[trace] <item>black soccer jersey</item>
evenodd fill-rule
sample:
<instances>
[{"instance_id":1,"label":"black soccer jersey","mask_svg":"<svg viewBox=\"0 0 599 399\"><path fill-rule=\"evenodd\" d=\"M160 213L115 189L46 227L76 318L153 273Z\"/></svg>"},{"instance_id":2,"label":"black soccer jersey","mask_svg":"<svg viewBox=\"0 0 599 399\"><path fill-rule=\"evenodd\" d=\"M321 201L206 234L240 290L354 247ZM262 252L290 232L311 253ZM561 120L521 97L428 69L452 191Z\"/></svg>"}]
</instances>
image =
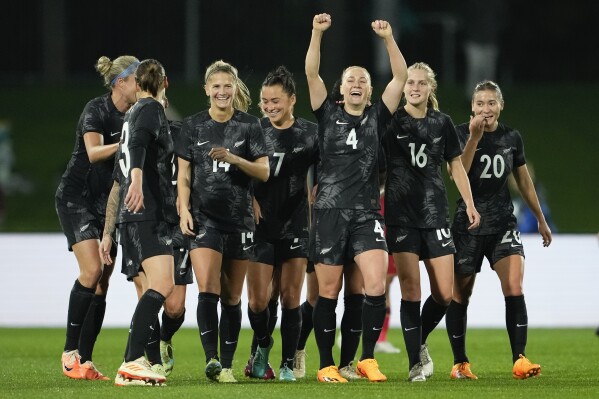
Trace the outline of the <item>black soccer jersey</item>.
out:
<instances>
[{"instance_id":1,"label":"black soccer jersey","mask_svg":"<svg viewBox=\"0 0 599 399\"><path fill-rule=\"evenodd\" d=\"M77 125L75 145L71 156L56 193L56 197L62 200L82 204L94 204L93 208L103 215L105 211L106 202L112 186L112 174L114 163L114 158L90 164L83 137L87 132L96 132L103 135L104 144L111 144L119 142L125 114L119 111L113 104L110 93L88 101L80 117Z\"/></svg>"},{"instance_id":2,"label":"black soccer jersey","mask_svg":"<svg viewBox=\"0 0 599 399\"><path fill-rule=\"evenodd\" d=\"M261 122L269 155L270 175L267 182L260 182L254 181L254 196L260 205L262 216L260 223L256 227L257 236L267 240L308 237L308 211L306 179L309 167L317 163L318 159L317 124L298 117L290 128L282 130L273 127L268 118L262 118Z\"/></svg>"},{"instance_id":3,"label":"black soccer jersey","mask_svg":"<svg viewBox=\"0 0 599 399\"><path fill-rule=\"evenodd\" d=\"M385 188L385 219L386 225L417 228L449 228L448 201L442 173L442 165L461 154L461 149L453 123L449 116L430 108L424 118L414 118L408 114L403 106L394 114L384 139L387 162L387 174Z\"/></svg>"},{"instance_id":4,"label":"black soccer jersey","mask_svg":"<svg viewBox=\"0 0 599 399\"><path fill-rule=\"evenodd\" d=\"M251 195L251 178L237 167L226 162L213 160L208 154L213 147L226 147L230 152L252 162L267 155L263 132L258 118L236 109L231 119L224 123L220 123L212 119L206 110L184 119L181 132L181 138L176 147L176 155L191 163L191 201L192 215L196 223L230 232L254 231L254 222Z\"/></svg>"},{"instance_id":5,"label":"black soccer jersey","mask_svg":"<svg viewBox=\"0 0 599 399\"><path fill-rule=\"evenodd\" d=\"M517 168L526 163L522 138L518 131L499 123L498 128L493 132L485 132L478 144L468 176L470 181L471 189L476 208L481 217L480 227L473 230L466 230L469 223L463 199L458 200L453 226L458 231L478 235L496 234L517 228L516 218L513 213L514 209L508 187L508 176ZM462 146L467 142L469 135L469 123L464 123L456 127Z\"/></svg>"},{"instance_id":6,"label":"black soccer jersey","mask_svg":"<svg viewBox=\"0 0 599 399\"><path fill-rule=\"evenodd\" d=\"M318 132L319 148L321 164L318 170L318 191L314 209L380 209L380 195L378 179L380 150L380 141L391 115L388 109L381 100L366 108L360 117L350 115L337 103L330 96L323 103L314 113L318 121Z\"/></svg>"},{"instance_id":7,"label":"black soccer jersey","mask_svg":"<svg viewBox=\"0 0 599 399\"><path fill-rule=\"evenodd\" d=\"M164 221L175 224L179 221L176 209L176 192L172 183L173 173L173 144L167 119L162 104L151 98L142 98L126 113L121 143L119 148L117 169L119 174L120 192L118 223L136 222L150 220ZM144 198L144 208L139 212L135 214L127 210L124 204L125 198L131 183L132 155L138 153L142 148L145 152L142 169L143 173L142 187Z\"/></svg>"}]
</instances>

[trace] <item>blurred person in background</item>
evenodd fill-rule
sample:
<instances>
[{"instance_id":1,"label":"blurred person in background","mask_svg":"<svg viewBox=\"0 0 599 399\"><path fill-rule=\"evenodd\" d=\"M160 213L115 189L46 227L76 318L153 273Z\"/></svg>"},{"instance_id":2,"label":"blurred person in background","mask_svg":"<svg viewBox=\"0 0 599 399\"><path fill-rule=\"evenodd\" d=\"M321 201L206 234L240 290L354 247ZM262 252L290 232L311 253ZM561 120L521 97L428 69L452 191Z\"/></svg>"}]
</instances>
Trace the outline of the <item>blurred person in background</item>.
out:
<instances>
[{"instance_id":1,"label":"blurred person in background","mask_svg":"<svg viewBox=\"0 0 599 399\"><path fill-rule=\"evenodd\" d=\"M233 65L220 60L210 64L205 73L205 93L210 102L210 108L184 119L179 143L176 150L179 166L177 186L180 226L183 233L190 236L190 255L199 290L197 312L197 323L206 358L205 374L209 379L222 383L237 383L232 367L242 322L241 296L251 253L254 245L255 217L252 206L251 179L257 179L263 182L269 178L269 164L263 131L259 119L246 113L251 101L249 91ZM217 306L220 300L221 306L220 324ZM220 359L218 354L219 335L220 339Z\"/></svg>"},{"instance_id":2,"label":"blurred person in background","mask_svg":"<svg viewBox=\"0 0 599 399\"><path fill-rule=\"evenodd\" d=\"M74 252L79 266L79 275L74 284L70 294L67 318L66 340L62 357L62 367L64 375L76 379L107 380L95 367L92 361L93 348L104 319L108 282L113 270L113 265L105 265L99 255L99 245L104 225L106 205L113 179L114 156L118 147L125 113L136 101L137 86L133 75L139 63L138 59L128 54L112 60L104 56L99 58L95 67L102 77L105 85L109 92L88 102L78 121L73 153L56 192L55 201L56 210L64 233L67 239L68 250ZM111 255L113 260L116 256L116 245Z\"/></svg>"},{"instance_id":3,"label":"blurred person in background","mask_svg":"<svg viewBox=\"0 0 599 399\"><path fill-rule=\"evenodd\" d=\"M512 193L516 193L517 197L513 199L514 213L518 223L518 230L522 233L538 233L538 222L534 213L521 196L515 178L510 174L509 181L509 187ZM546 197L545 188L536 178L536 176L532 162L527 161L527 167L531 178L536 190L540 206L549 227L554 234L558 231L551 216L550 209Z\"/></svg>"},{"instance_id":4,"label":"blurred person in background","mask_svg":"<svg viewBox=\"0 0 599 399\"><path fill-rule=\"evenodd\" d=\"M390 297L390 290L393 281L397 275L397 271L392 254L389 254L388 267L385 289L386 307L386 311L383 326L376 344L375 347L375 353L381 353L394 354L399 353L402 351L393 345L387 338L390 325L391 311L392 304ZM381 213L384 217L384 185L381 191Z\"/></svg>"},{"instance_id":5,"label":"blurred person in background","mask_svg":"<svg viewBox=\"0 0 599 399\"><path fill-rule=\"evenodd\" d=\"M479 83L474 88L471 105L472 115L469 123L464 123L456 127L463 149L462 161L469 177L474 200L481 215L481 225L475 229L470 229L464 203L460 198L457 205L452 228L457 252L454 263L455 271L453 297L446 316L447 331L454 357L454 364L450 376L454 379L478 379L471 369L469 358L466 354L467 310L477 274L481 271L483 259L487 258L492 269L497 273L505 300L505 320L511 348L513 365L512 374L515 379L526 379L540 374L542 367L527 360L525 352L527 342L528 318L522 285L524 276L524 250L508 187L508 175L513 174L521 196L535 215L544 248L552 242L552 234L544 216L526 162L522 138L520 132L498 121L504 106L504 99L500 88L495 82L486 80Z\"/></svg>"},{"instance_id":6,"label":"blurred person in background","mask_svg":"<svg viewBox=\"0 0 599 399\"><path fill-rule=\"evenodd\" d=\"M488 0L484 1L474 0L462 1L460 14L464 16L464 27L465 33L464 48L466 63L465 92L466 99L470 100L472 87L482 80L497 80L498 61L500 53L502 37L508 26L509 10L509 1L503 0Z\"/></svg>"}]
</instances>

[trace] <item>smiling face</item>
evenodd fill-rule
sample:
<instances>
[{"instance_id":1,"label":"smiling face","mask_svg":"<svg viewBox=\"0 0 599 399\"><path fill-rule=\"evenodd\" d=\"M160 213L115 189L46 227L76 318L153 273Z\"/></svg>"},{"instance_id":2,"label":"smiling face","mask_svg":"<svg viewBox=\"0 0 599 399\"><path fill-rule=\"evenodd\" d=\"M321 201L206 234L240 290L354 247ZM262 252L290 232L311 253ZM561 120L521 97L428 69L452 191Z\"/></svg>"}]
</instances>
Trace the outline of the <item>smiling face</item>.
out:
<instances>
[{"instance_id":1,"label":"smiling face","mask_svg":"<svg viewBox=\"0 0 599 399\"><path fill-rule=\"evenodd\" d=\"M368 103L372 93L372 89L370 76L364 68L358 67L351 67L346 69L343 75L340 89L345 105L353 108L360 107L364 108Z\"/></svg>"},{"instance_id":2,"label":"smiling face","mask_svg":"<svg viewBox=\"0 0 599 399\"><path fill-rule=\"evenodd\" d=\"M431 90L430 83L428 79L428 75L426 71L421 69L413 69L408 71L408 76L404 88L404 95L408 104L418 108L423 106L426 107Z\"/></svg>"},{"instance_id":3,"label":"smiling face","mask_svg":"<svg viewBox=\"0 0 599 399\"><path fill-rule=\"evenodd\" d=\"M210 99L211 108L217 108L221 110L229 109L233 108L233 102L236 88L235 85L235 78L231 74L223 72L216 72L210 76L205 87L206 94Z\"/></svg>"},{"instance_id":4,"label":"smiling face","mask_svg":"<svg viewBox=\"0 0 599 399\"><path fill-rule=\"evenodd\" d=\"M278 128L288 128L293 122L293 110L296 100L296 95L290 95L283 90L283 86L279 84L271 86L263 86L261 90L261 100L260 104L263 114L268 117L271 123Z\"/></svg>"},{"instance_id":5,"label":"smiling face","mask_svg":"<svg viewBox=\"0 0 599 399\"><path fill-rule=\"evenodd\" d=\"M472 103L472 111L474 115L482 115L485 119L488 127L484 130L490 131L494 131L497 127L499 117L504 105L502 99L500 98L495 90L481 90L474 93Z\"/></svg>"}]
</instances>

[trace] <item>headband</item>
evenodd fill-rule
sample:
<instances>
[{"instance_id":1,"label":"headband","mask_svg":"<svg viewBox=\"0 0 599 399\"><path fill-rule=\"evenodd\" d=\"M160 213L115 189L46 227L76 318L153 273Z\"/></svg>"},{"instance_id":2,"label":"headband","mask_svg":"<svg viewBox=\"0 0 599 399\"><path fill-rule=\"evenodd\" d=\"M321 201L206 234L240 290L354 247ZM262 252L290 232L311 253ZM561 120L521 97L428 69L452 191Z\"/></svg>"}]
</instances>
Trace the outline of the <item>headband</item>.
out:
<instances>
[{"instance_id":1,"label":"headband","mask_svg":"<svg viewBox=\"0 0 599 399\"><path fill-rule=\"evenodd\" d=\"M124 78L128 76L134 72L140 63L139 61L136 61L131 64L114 78L111 83L111 86L113 86L119 78Z\"/></svg>"}]
</instances>

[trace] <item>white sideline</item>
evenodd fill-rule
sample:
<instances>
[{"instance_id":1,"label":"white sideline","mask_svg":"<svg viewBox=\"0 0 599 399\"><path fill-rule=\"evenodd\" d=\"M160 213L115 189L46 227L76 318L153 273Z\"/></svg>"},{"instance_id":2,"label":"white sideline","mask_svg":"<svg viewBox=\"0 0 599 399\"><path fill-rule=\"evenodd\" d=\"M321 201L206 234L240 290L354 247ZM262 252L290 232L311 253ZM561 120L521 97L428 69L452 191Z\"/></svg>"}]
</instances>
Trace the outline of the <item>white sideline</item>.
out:
<instances>
[{"instance_id":1,"label":"white sideline","mask_svg":"<svg viewBox=\"0 0 599 399\"><path fill-rule=\"evenodd\" d=\"M523 239L526 253L526 269L524 285L530 327L596 327L599 323L599 312L596 307L599 302L599 248L596 235L556 235L550 248L543 248L539 235L524 235ZM0 234L0 327L26 327L30 326L61 327L65 324L69 293L78 272L74 255L66 251L66 240L61 233L46 234ZM478 277L468 315L469 327L504 327L504 302L497 278L485 262L482 273ZM136 295L133 286L120 273L120 256L111 280L104 326L128 327L136 302ZM197 285L188 286L186 321L184 325L188 327L196 327ZM400 296L398 283L395 279L391 291L393 304L391 326L399 326L399 306ZM246 314L247 301L245 291L242 298L243 326L250 327ZM423 300L429 295L427 273L422 269ZM343 302L340 298L337 315L339 322L342 314Z\"/></svg>"}]
</instances>

